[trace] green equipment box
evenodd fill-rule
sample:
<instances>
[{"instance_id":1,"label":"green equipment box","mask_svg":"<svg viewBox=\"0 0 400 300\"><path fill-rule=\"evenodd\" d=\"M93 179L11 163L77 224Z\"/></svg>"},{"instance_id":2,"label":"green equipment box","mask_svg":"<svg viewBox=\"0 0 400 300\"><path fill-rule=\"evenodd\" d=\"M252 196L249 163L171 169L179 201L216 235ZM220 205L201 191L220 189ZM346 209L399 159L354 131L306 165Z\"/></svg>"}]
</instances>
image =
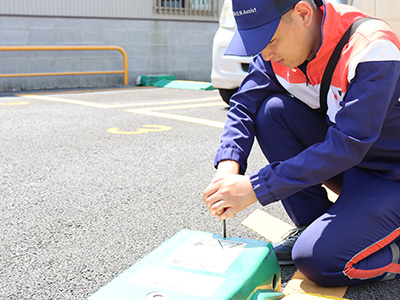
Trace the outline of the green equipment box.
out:
<instances>
[{"instance_id":1,"label":"green equipment box","mask_svg":"<svg viewBox=\"0 0 400 300\"><path fill-rule=\"evenodd\" d=\"M217 300L275 300L282 299L284 295L280 291L281 271L270 243L262 241L239 238L223 238L217 234L187 230L182 230L98 291L89 297L88 300L200 300L208 299Z\"/></svg>"}]
</instances>

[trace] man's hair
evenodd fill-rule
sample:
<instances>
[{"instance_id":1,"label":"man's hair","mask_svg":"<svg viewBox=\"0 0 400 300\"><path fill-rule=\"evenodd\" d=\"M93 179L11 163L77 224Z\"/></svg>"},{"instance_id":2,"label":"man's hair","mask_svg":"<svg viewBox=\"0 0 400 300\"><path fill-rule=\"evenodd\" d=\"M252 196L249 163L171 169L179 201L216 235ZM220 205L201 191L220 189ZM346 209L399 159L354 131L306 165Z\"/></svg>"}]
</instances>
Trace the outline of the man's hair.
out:
<instances>
[{"instance_id":1,"label":"man's hair","mask_svg":"<svg viewBox=\"0 0 400 300\"><path fill-rule=\"evenodd\" d=\"M317 9L317 6L314 0L302 0L310 4L313 9Z\"/></svg>"},{"instance_id":2,"label":"man's hair","mask_svg":"<svg viewBox=\"0 0 400 300\"><path fill-rule=\"evenodd\" d=\"M292 9L287 12L287 13L282 16L282 21L286 22L290 22L292 21L291 12L293 11L294 7ZM315 3L314 0L300 0L306 2L311 6L314 11L315 9L316 11L317 7Z\"/></svg>"}]
</instances>

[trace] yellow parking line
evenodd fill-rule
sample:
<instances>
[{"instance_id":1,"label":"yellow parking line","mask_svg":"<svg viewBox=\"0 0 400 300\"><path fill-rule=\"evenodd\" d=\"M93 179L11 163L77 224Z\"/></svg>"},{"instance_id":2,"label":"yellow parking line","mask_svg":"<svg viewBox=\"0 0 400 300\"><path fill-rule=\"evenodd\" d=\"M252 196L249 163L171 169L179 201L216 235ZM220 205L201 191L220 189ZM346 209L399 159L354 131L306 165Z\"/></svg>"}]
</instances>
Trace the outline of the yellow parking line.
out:
<instances>
[{"instance_id":1,"label":"yellow parking line","mask_svg":"<svg viewBox=\"0 0 400 300\"><path fill-rule=\"evenodd\" d=\"M32 94L20 94L21 97L46 101L66 103L89 107L105 109L118 108L141 106L153 106L162 104L164 106L136 109L130 109L124 110L125 112L134 113L156 117L164 118L187 122L209 126L219 128L223 128L225 122L221 122L198 118L173 114L158 112L158 110L162 110L183 109L205 107L226 106L226 104L221 101L217 102L211 102L212 101L221 100L221 97L210 97L194 99L179 100L163 102L153 102L129 104L108 105L94 102L56 97ZM210 102L212 103L203 103L205 102Z\"/></svg>"},{"instance_id":2,"label":"yellow parking line","mask_svg":"<svg viewBox=\"0 0 400 300\"><path fill-rule=\"evenodd\" d=\"M133 87L127 87L103 89L89 89L83 90L85 89L79 90L69 90L59 91L39 92L35 93L35 95L45 95L64 94L74 94L83 93L104 92L123 91L125 90L130 91L128 90L148 89L152 88L154 89L156 87L148 86L137 86ZM18 96L22 96L25 94L14 94L14 95Z\"/></svg>"},{"instance_id":3,"label":"yellow parking line","mask_svg":"<svg viewBox=\"0 0 400 300\"><path fill-rule=\"evenodd\" d=\"M297 271L288 283L285 288L283 292L286 295L293 295L299 296L297 295L308 294L314 298L295 298L294 296L290 299L342 299L346 291L347 287L323 287L319 286L305 277L300 271ZM286 300L286 296L284 299Z\"/></svg>"},{"instance_id":4,"label":"yellow parking line","mask_svg":"<svg viewBox=\"0 0 400 300\"><path fill-rule=\"evenodd\" d=\"M290 230L294 228L293 226L275 217L274 217L259 209L254 210L247 218L242 221L242 225L246 226L259 234L264 237L272 243L279 242L282 238L282 236Z\"/></svg>"},{"instance_id":5,"label":"yellow parking line","mask_svg":"<svg viewBox=\"0 0 400 300\"><path fill-rule=\"evenodd\" d=\"M226 104L219 102L216 102L212 103L204 103L194 104L178 105L172 106L174 105L156 107L144 109L142 110L146 110L157 111L164 110L183 109L194 108L207 107L226 106Z\"/></svg>"},{"instance_id":6,"label":"yellow parking line","mask_svg":"<svg viewBox=\"0 0 400 300\"><path fill-rule=\"evenodd\" d=\"M204 119L198 118L179 115L165 113L149 110L151 109L132 109L130 110L124 110L127 112L134 113L151 116L181 121L198 124L210 126L219 128L223 128L225 122L221 122Z\"/></svg>"},{"instance_id":7,"label":"yellow parking line","mask_svg":"<svg viewBox=\"0 0 400 300\"><path fill-rule=\"evenodd\" d=\"M23 102L19 101L20 102L14 102L0 103L0 106L16 106L27 105L31 103L29 102L25 102L27 101Z\"/></svg>"},{"instance_id":8,"label":"yellow parking line","mask_svg":"<svg viewBox=\"0 0 400 300\"><path fill-rule=\"evenodd\" d=\"M301 272L297 271L292 278L287 284L283 292L284 294L288 296L283 299L291 299L295 300L300 299L342 299L346 291L347 287L341 287L327 288L321 287L306 278ZM249 215L246 219L242 221L242 224L260 234L272 243L279 241L287 231L294 227L276 218L259 209L257 209ZM309 297L313 296L313 298Z\"/></svg>"},{"instance_id":9,"label":"yellow parking line","mask_svg":"<svg viewBox=\"0 0 400 300\"><path fill-rule=\"evenodd\" d=\"M209 97L205 98L190 99L182 100L175 100L173 101L155 102L138 103L132 104L121 104L113 105L112 108L118 108L144 106L156 106L161 104L166 105L180 104L187 103L191 103L204 102L220 100L221 102L221 106L227 106L222 101L220 97Z\"/></svg>"},{"instance_id":10,"label":"yellow parking line","mask_svg":"<svg viewBox=\"0 0 400 300\"><path fill-rule=\"evenodd\" d=\"M143 125L143 127L138 129L134 131L122 131L118 128L109 128L107 131L107 132L115 134L128 135L132 135L145 134L151 132L156 132L167 131L171 130L171 127L162 125Z\"/></svg>"},{"instance_id":11,"label":"yellow parking line","mask_svg":"<svg viewBox=\"0 0 400 300\"><path fill-rule=\"evenodd\" d=\"M194 99L178 100L162 102L149 102L141 103L119 104L109 105L88 101L69 99L58 97L47 96L34 94L20 94L17 96L33 99L46 101L66 103L84 106L89 107L100 108L104 109L119 108L143 106L154 106L162 104L165 105L177 104L190 103L205 102L212 101L221 100L221 102L218 106L227 106L222 101L220 97L210 97ZM204 106L208 106L205 103ZM210 105L212 106L216 106L218 105Z\"/></svg>"},{"instance_id":12,"label":"yellow parking line","mask_svg":"<svg viewBox=\"0 0 400 300\"><path fill-rule=\"evenodd\" d=\"M290 294L284 297L283 300L326 300L346 300L346 298L335 297L333 296L322 295L310 293L305 294L301 293L296 293L294 294Z\"/></svg>"},{"instance_id":13,"label":"yellow parking line","mask_svg":"<svg viewBox=\"0 0 400 300\"><path fill-rule=\"evenodd\" d=\"M69 99L48 96L38 95L26 94L28 95L18 95L21 97L38 100L42 100L46 101L57 102L73 104L78 105L89 107L98 108L104 108L102 109L112 108L112 106L103 104L86 101Z\"/></svg>"}]
</instances>

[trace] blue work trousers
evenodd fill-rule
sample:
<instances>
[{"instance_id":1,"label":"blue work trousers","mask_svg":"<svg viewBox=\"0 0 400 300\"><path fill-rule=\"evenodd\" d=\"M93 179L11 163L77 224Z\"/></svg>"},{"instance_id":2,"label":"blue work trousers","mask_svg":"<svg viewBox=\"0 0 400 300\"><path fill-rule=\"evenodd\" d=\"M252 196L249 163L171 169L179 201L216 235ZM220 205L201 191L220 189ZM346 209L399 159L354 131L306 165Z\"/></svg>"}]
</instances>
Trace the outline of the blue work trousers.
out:
<instances>
[{"instance_id":1,"label":"blue work trousers","mask_svg":"<svg viewBox=\"0 0 400 300\"><path fill-rule=\"evenodd\" d=\"M282 200L283 206L296 226L308 226L296 242L292 254L295 264L302 273L311 280L323 286L343 286L398 278L400 273L399 257L400 231L400 182L385 179L373 174L367 170L355 166L329 180L342 187L338 200L333 203L328 199L326 191L321 185L313 186ZM269 162L283 161L296 155L308 147L324 140L328 127L325 116L307 106L298 100L286 95L275 95L265 100L256 116L256 137L263 152Z\"/></svg>"}]
</instances>

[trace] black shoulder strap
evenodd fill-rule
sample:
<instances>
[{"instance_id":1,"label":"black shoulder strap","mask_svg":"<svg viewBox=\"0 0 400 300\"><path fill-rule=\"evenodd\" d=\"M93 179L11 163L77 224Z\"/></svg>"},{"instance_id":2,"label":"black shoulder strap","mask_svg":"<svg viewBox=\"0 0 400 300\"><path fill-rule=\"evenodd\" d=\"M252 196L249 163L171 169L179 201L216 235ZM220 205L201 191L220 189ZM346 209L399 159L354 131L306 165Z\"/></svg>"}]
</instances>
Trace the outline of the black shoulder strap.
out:
<instances>
[{"instance_id":1,"label":"black shoulder strap","mask_svg":"<svg viewBox=\"0 0 400 300\"><path fill-rule=\"evenodd\" d=\"M359 25L360 25L364 22L373 19L377 19L370 17L366 17L357 20L351 25L342 37L333 52L329 60L324 72L321 84L320 91L320 111L326 115L327 109L327 96L328 92L331 82L333 74L336 68L336 66L340 58L343 47L347 44L350 38L353 34Z\"/></svg>"}]
</instances>

